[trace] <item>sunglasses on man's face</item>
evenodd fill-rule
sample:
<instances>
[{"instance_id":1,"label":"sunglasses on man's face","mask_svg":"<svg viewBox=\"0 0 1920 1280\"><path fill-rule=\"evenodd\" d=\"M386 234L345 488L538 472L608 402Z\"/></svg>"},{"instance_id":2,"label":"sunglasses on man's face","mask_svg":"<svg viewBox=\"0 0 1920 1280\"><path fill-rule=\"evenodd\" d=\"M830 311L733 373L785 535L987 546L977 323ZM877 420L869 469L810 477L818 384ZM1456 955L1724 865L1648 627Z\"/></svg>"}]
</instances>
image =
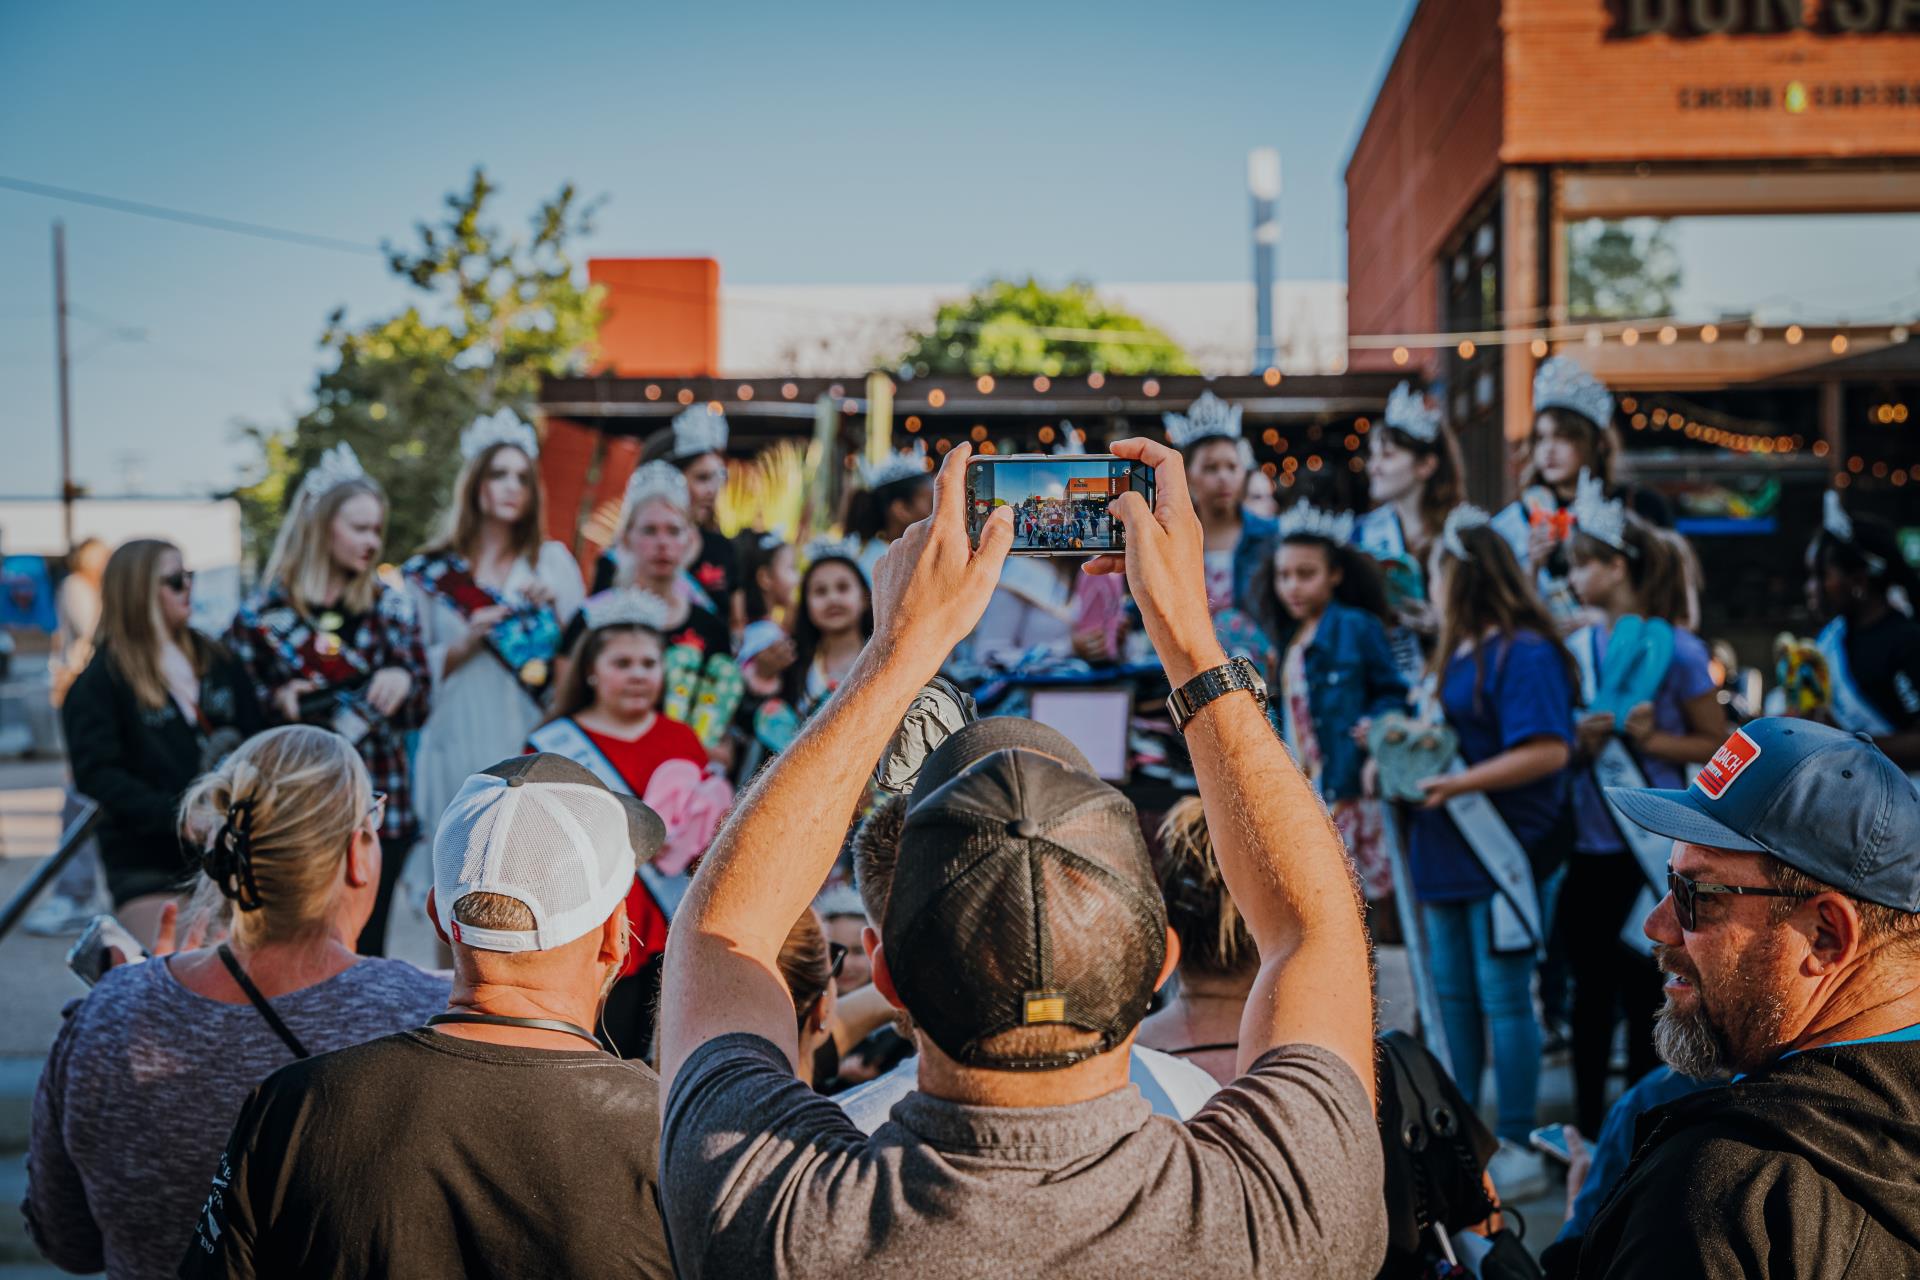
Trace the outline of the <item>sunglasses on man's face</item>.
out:
<instances>
[{"instance_id":1,"label":"sunglasses on man's face","mask_svg":"<svg viewBox=\"0 0 1920 1280\"><path fill-rule=\"evenodd\" d=\"M1697 932L1697 909L1700 895L1746 896L1792 898L1805 898L1811 895L1771 888L1733 885L1695 880L1670 869L1667 875L1669 891L1674 901L1677 919L1683 929L1689 932Z\"/></svg>"},{"instance_id":2,"label":"sunglasses on man's face","mask_svg":"<svg viewBox=\"0 0 1920 1280\"><path fill-rule=\"evenodd\" d=\"M181 570L174 573L163 576L159 579L159 583L175 593L184 593L190 589L194 580L194 571Z\"/></svg>"}]
</instances>

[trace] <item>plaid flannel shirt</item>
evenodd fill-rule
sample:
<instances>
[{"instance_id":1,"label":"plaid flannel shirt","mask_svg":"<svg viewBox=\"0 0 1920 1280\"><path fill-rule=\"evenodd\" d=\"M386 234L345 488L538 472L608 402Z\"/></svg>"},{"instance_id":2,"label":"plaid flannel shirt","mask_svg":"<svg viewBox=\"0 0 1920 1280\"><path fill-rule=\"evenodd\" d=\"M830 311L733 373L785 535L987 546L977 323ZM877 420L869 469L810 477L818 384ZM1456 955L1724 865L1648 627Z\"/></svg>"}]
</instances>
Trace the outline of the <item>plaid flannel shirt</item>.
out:
<instances>
[{"instance_id":1,"label":"plaid flannel shirt","mask_svg":"<svg viewBox=\"0 0 1920 1280\"><path fill-rule=\"evenodd\" d=\"M354 620L340 634L341 644L357 653L371 673L390 668L403 671L412 679L409 694L390 716L376 719L358 747L374 788L388 795L386 818L381 834L389 856L399 856L420 834L410 792L408 735L427 719L430 676L416 616L408 593L377 584L374 608ZM273 692L295 679L307 679L325 687L343 687L312 666L312 628L297 618L283 588L275 583L236 615L226 642L254 682L262 706L271 723L288 723L273 699ZM301 663L292 663L268 627L281 626ZM330 728L327 717L315 715L304 722Z\"/></svg>"}]
</instances>

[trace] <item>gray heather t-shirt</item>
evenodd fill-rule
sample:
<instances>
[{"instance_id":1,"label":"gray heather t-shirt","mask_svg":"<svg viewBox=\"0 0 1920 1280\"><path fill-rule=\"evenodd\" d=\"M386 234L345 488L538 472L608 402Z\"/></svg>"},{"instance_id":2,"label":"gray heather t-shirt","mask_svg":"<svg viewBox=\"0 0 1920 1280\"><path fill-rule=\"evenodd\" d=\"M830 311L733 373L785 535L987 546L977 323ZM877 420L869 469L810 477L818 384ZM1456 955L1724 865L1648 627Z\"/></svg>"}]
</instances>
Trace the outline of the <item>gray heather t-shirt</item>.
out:
<instances>
[{"instance_id":1,"label":"gray heather t-shirt","mask_svg":"<svg viewBox=\"0 0 1920 1280\"><path fill-rule=\"evenodd\" d=\"M1366 1093L1352 1070L1329 1051L1301 1044L1274 1049L1185 1123L1154 1116L1134 1087L1071 1106L1015 1109L961 1105L914 1092L895 1105L891 1120L867 1138L834 1103L799 1083L781 1052L762 1037L736 1034L716 1038L692 1054L670 1086L661 1143L661 1191L675 1263L683 1280L740 1276L970 1278L1206 1275L1211 1280L1257 1275L1374 1276L1384 1256L1386 1235L1381 1144Z\"/></svg>"},{"instance_id":2,"label":"gray heather t-shirt","mask_svg":"<svg viewBox=\"0 0 1920 1280\"><path fill-rule=\"evenodd\" d=\"M188 991L161 960L113 968L86 998L70 1005L39 1081L32 1117L28 1194L23 1206L35 1241L50 1260L69 1271L107 1271L115 1280L174 1277L241 1103L264 1078L295 1059L251 1004L226 1004ZM310 1054L322 1054L420 1024L446 1007L449 983L402 962L369 957L322 983L271 998L276 1011Z\"/></svg>"}]
</instances>

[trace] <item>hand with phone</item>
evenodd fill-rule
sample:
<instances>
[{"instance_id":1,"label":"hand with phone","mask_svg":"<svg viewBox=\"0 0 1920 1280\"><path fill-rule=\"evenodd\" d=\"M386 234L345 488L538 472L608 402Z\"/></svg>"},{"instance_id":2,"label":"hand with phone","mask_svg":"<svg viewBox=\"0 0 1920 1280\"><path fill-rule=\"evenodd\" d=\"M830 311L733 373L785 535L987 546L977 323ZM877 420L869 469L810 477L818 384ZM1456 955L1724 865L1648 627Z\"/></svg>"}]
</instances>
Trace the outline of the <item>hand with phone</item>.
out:
<instances>
[{"instance_id":1,"label":"hand with phone","mask_svg":"<svg viewBox=\"0 0 1920 1280\"><path fill-rule=\"evenodd\" d=\"M965 495L969 536L976 547L989 517L1001 509L1010 510L1015 538L1009 554L1045 556L1089 556L1125 550L1125 527L1114 514L1113 501L1125 492L1141 493L1151 507L1155 493L1155 475L1150 465L1115 454L1090 455L1020 455L973 457L967 463Z\"/></svg>"}]
</instances>

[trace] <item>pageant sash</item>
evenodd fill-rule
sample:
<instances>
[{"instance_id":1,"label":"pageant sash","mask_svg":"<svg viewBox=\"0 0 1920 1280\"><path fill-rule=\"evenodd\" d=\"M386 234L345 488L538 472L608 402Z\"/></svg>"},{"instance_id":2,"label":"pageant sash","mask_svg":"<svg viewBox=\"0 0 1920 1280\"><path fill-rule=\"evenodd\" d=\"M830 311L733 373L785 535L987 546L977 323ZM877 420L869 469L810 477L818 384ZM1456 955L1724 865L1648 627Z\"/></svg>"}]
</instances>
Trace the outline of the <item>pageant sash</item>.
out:
<instances>
[{"instance_id":1,"label":"pageant sash","mask_svg":"<svg viewBox=\"0 0 1920 1280\"><path fill-rule=\"evenodd\" d=\"M1494 952L1537 951L1545 944L1539 897L1528 855L1484 791L1455 796L1443 806L1462 838L1497 888L1492 915ZM1465 771L1465 762L1456 756L1446 771L1450 774Z\"/></svg>"},{"instance_id":2,"label":"pageant sash","mask_svg":"<svg viewBox=\"0 0 1920 1280\"><path fill-rule=\"evenodd\" d=\"M1356 523L1352 539L1353 546L1378 564L1386 590L1389 609L1398 609L1427 598L1422 568L1407 546L1401 521L1393 508L1382 506L1365 513ZM1390 624L1387 629L1388 644L1397 668L1411 685L1417 680L1425 664L1425 653L1420 636L1408 627Z\"/></svg>"},{"instance_id":3,"label":"pageant sash","mask_svg":"<svg viewBox=\"0 0 1920 1280\"><path fill-rule=\"evenodd\" d=\"M1673 842L1634 823L1620 810L1607 791L1609 787L1645 788L1650 785L1636 756L1617 733L1609 737L1589 770L1612 824L1643 873L1645 883L1620 933L1621 941L1640 954L1650 956L1652 945L1640 925L1666 891L1666 872ZM1633 672L1633 678L1643 681L1652 674L1631 661L1602 663L1598 654L1599 630L1590 626L1570 637L1569 646L1580 670L1582 703L1590 709L1610 710L1596 705L1601 701L1602 668ZM1621 633L1627 617L1616 624L1609 659L1632 638ZM1670 665L1672 650L1670 628L1665 641L1666 663ZM1628 694L1634 705L1647 699ZM1664 664L1657 679L1664 680Z\"/></svg>"},{"instance_id":4,"label":"pageant sash","mask_svg":"<svg viewBox=\"0 0 1920 1280\"><path fill-rule=\"evenodd\" d=\"M528 744L537 750L561 755L585 767L617 794L634 796L635 792L622 774L571 718L561 718L539 726L529 735ZM637 866L638 879L667 920L671 922L690 885L690 874L665 875L648 861Z\"/></svg>"},{"instance_id":5,"label":"pageant sash","mask_svg":"<svg viewBox=\"0 0 1920 1280\"><path fill-rule=\"evenodd\" d=\"M1523 572L1529 561L1529 545L1532 526L1537 523L1552 526L1558 541L1563 542L1571 535L1572 519L1570 511L1560 510L1551 492L1539 486L1531 486L1516 500L1491 518L1490 526L1507 542ZM1553 575L1543 566L1536 575L1537 586L1555 619L1565 619L1577 614L1581 608L1566 578Z\"/></svg>"},{"instance_id":6,"label":"pageant sash","mask_svg":"<svg viewBox=\"0 0 1920 1280\"><path fill-rule=\"evenodd\" d=\"M537 702L549 681L562 633L557 617L550 606L517 603L477 580L462 556L448 554L416 557L405 566L405 574L429 594L447 603L463 620L481 609L498 606L510 610L507 616L488 630L487 650L507 668L527 694Z\"/></svg>"},{"instance_id":7,"label":"pageant sash","mask_svg":"<svg viewBox=\"0 0 1920 1280\"><path fill-rule=\"evenodd\" d=\"M1837 617L1822 630L1816 640L1816 647L1826 659L1831 683L1830 715L1835 726L1849 732L1863 732L1875 737L1891 736L1896 730L1861 691L1851 672L1846 655L1846 620Z\"/></svg>"},{"instance_id":8,"label":"pageant sash","mask_svg":"<svg viewBox=\"0 0 1920 1280\"><path fill-rule=\"evenodd\" d=\"M1383 506L1369 511L1360 517L1355 525L1352 540L1357 548L1376 560L1392 560L1406 555L1408 550L1399 518L1393 507Z\"/></svg>"}]
</instances>

